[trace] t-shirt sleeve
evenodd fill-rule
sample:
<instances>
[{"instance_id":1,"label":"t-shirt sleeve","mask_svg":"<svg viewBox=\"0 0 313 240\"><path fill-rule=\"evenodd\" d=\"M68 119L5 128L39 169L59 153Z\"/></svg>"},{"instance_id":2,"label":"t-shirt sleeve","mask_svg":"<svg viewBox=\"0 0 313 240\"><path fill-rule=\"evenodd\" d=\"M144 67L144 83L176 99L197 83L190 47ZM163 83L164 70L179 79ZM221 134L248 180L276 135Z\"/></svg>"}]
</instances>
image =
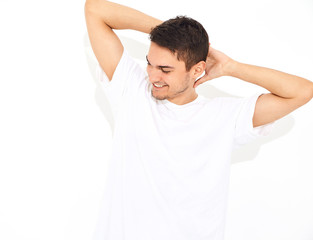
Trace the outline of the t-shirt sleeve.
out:
<instances>
[{"instance_id":1,"label":"t-shirt sleeve","mask_svg":"<svg viewBox=\"0 0 313 240\"><path fill-rule=\"evenodd\" d=\"M109 102L112 111L114 119L121 107L122 101L134 94L138 90L139 86L145 78L145 72L135 60L130 56L128 52L124 49L123 53L119 62L112 77L111 82L108 78L106 74L101 67L99 63L97 63L96 72L97 80L99 83L101 88L105 94Z\"/></svg>"},{"instance_id":2,"label":"t-shirt sleeve","mask_svg":"<svg viewBox=\"0 0 313 240\"><path fill-rule=\"evenodd\" d=\"M259 93L249 97L243 98L241 99L238 113L235 124L235 134L234 149L240 148L242 146L246 144L259 137L268 136L272 132L274 125L275 121L271 122L267 124L256 127L253 128L253 117L257 100L263 93L259 94Z\"/></svg>"}]
</instances>

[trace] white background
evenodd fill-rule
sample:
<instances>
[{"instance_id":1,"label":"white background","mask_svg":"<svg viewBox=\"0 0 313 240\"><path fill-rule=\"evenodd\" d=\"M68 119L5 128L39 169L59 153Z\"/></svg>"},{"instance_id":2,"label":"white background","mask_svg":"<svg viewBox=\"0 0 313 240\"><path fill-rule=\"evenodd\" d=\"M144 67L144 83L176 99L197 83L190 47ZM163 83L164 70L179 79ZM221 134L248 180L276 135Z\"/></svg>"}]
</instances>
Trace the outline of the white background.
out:
<instances>
[{"instance_id":1,"label":"white background","mask_svg":"<svg viewBox=\"0 0 313 240\"><path fill-rule=\"evenodd\" d=\"M91 238L105 181L107 161L111 150L111 121L104 116L108 110L105 97L94 78L95 60L88 41L84 15L84 1L34 1L18 1L0 0L0 223L0 240L87 240ZM313 240L313 125L313 100L277 122L270 136L260 139L233 153L226 240ZM179 15L187 15L203 23L208 32L212 46L239 61L273 68L313 80L313 2L309 0L262 0L174 1L163 0L155 1L123 1L118 3L126 4L163 20ZM219 78L203 84L197 88L198 93L208 96L250 96L257 92L268 92L263 88L232 78ZM124 38L126 47L136 44L146 50L150 42L146 35L129 31L118 31ZM140 41L131 43L131 38Z\"/></svg>"}]
</instances>

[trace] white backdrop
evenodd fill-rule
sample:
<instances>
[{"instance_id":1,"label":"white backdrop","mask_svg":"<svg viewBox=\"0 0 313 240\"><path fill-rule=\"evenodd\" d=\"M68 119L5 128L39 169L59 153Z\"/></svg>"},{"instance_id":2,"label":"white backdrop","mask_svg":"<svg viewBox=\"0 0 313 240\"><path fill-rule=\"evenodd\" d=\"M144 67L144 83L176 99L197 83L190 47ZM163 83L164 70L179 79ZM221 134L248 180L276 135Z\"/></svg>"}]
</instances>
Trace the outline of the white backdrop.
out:
<instances>
[{"instance_id":1,"label":"white backdrop","mask_svg":"<svg viewBox=\"0 0 313 240\"><path fill-rule=\"evenodd\" d=\"M94 228L105 181L107 162L111 149L111 119L107 117L108 110L106 99L94 78L95 59L90 47L84 17L84 0L66 1L42 1L36 0L20 1L0 0L0 7L0 210L0 240L90 240ZM226 236L226 240L313 240L313 143L313 100L277 122L271 135L248 145L233 155ZM163 20L179 15L187 15L203 23L208 32L212 46L239 61L273 68L313 80L313 2L309 0L267 0L257 1L253 0L177 1L160 0L156 1L122 1L118 3L126 4ZM218 78L199 86L197 92L206 96L250 96L257 92L269 92L261 87L232 78ZM118 33L131 53L141 63L150 42L145 34L125 30ZM129 48L141 49L136 52Z\"/></svg>"}]
</instances>

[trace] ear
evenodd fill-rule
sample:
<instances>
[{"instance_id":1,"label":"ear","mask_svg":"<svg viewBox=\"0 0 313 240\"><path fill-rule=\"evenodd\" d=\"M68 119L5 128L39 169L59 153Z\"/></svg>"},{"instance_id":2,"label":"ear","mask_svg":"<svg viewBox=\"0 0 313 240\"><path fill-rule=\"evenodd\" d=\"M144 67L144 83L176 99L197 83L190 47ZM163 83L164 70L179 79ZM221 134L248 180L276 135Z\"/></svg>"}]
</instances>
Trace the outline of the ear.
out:
<instances>
[{"instance_id":1,"label":"ear","mask_svg":"<svg viewBox=\"0 0 313 240\"><path fill-rule=\"evenodd\" d=\"M200 77L205 70L206 63L203 61L201 61L199 62L192 67L191 71L192 77L196 79L196 78Z\"/></svg>"}]
</instances>

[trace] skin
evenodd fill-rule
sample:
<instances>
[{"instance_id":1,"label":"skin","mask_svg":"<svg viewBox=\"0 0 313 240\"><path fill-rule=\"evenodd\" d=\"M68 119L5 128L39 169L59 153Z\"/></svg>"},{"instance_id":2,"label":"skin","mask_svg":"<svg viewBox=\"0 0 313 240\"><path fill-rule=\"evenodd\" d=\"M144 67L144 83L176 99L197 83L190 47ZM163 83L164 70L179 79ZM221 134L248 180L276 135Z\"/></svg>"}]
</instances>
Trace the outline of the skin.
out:
<instances>
[{"instance_id":1,"label":"skin","mask_svg":"<svg viewBox=\"0 0 313 240\"><path fill-rule=\"evenodd\" d=\"M158 100L162 100L166 99L174 104L181 105L194 101L198 95L195 90L194 85L195 81L205 70L206 65L204 61L201 61L193 66L190 71L186 71L185 62L177 59L176 53L174 54L168 49L160 46L153 42L151 42L150 48L147 57L147 70L149 81L151 84L155 83L159 85L163 85L165 84L168 85L160 89L153 86L151 94L154 98Z\"/></svg>"},{"instance_id":2,"label":"skin","mask_svg":"<svg viewBox=\"0 0 313 240\"><path fill-rule=\"evenodd\" d=\"M210 46L210 48L206 62L205 75L196 82L194 88L205 82L224 76L230 76L262 87L266 89L271 93L262 94L258 99L256 103L253 119L253 127L257 127L277 120L285 116L305 104L313 98L313 83L309 80L273 69L247 64L236 61L220 51L215 49Z\"/></svg>"},{"instance_id":3,"label":"skin","mask_svg":"<svg viewBox=\"0 0 313 240\"><path fill-rule=\"evenodd\" d=\"M147 66L148 75L151 83L167 84L167 87L158 91L155 88L151 93L153 97L160 99L167 99L173 103L180 105L186 104L196 99L197 95L195 91L196 87L204 82L224 76L230 76L262 87L270 92L262 95L257 99L253 120L253 127L257 127L277 120L285 116L310 101L313 97L313 83L307 79L272 69L241 63L230 58L223 53L210 47L206 62L200 62L196 64L187 73L184 67L184 63L177 60L176 55L174 55L168 50L151 43L150 49L147 57L151 65ZM118 4L108 1L90 0L86 0L85 9L85 14L89 37L96 58L110 80L122 55L124 49L122 43L112 29L130 29L146 33L150 33L151 29L157 25L162 23L162 21L147 15L137 10ZM169 71L169 68L159 68L163 65L174 67L171 72L166 74L161 71ZM204 72L204 76L194 82Z\"/></svg>"}]
</instances>

